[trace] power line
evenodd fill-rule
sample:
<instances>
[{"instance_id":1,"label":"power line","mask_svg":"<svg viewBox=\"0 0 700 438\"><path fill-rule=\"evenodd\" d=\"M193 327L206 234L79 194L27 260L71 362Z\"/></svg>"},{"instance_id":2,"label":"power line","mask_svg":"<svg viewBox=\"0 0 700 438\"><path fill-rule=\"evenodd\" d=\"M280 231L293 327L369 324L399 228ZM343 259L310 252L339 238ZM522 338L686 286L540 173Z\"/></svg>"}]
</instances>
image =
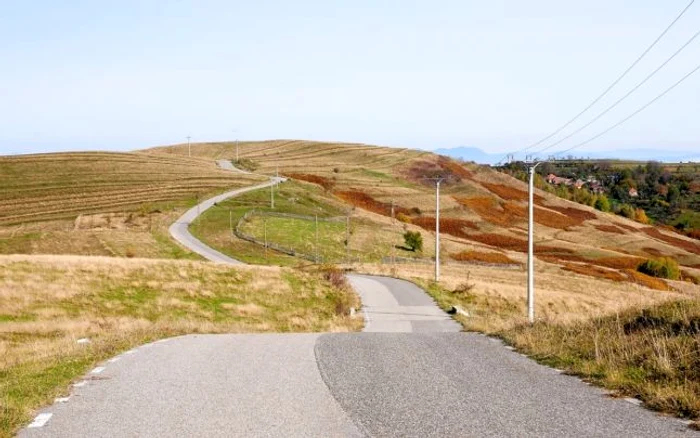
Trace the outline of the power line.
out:
<instances>
[{"instance_id":1,"label":"power line","mask_svg":"<svg viewBox=\"0 0 700 438\"><path fill-rule=\"evenodd\" d=\"M564 137L544 148L534 153L538 154L550 149L575 135L590 126L618 105L643 85L679 54L700 35L700 31L698 31L682 46L657 68L648 75L640 82L619 99L587 123Z\"/></svg>"},{"instance_id":2,"label":"power line","mask_svg":"<svg viewBox=\"0 0 700 438\"><path fill-rule=\"evenodd\" d=\"M663 97L699 70L700 70L700 65L697 65L696 67L671 86L641 107L623 119L594 136L567 149L558 152L554 155L562 154L578 148L595 140L621 125L644 110Z\"/></svg>"},{"instance_id":3,"label":"power line","mask_svg":"<svg viewBox=\"0 0 700 438\"><path fill-rule=\"evenodd\" d=\"M686 12L693 4L695 0L691 0L689 3L679 14L645 50L620 76L586 107L575 116L557 129L552 133L536 142L524 148L511 153L502 158L499 163L503 162L508 156L527 151L535 147L548 140L559 133L575 121L597 103L623 79L648 53L665 35Z\"/></svg>"}]
</instances>

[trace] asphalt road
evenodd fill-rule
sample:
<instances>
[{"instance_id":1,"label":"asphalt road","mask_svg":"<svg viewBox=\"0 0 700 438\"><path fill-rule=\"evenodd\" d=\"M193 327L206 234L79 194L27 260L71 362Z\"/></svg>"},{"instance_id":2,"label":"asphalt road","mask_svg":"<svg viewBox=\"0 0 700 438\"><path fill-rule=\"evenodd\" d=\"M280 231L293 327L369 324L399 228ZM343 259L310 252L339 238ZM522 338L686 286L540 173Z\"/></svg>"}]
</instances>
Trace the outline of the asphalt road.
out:
<instances>
[{"instance_id":1,"label":"asphalt road","mask_svg":"<svg viewBox=\"0 0 700 438\"><path fill-rule=\"evenodd\" d=\"M104 371L87 375L85 385L73 389L70 399L45 409L54 415L43 427L21 430L20 437L180 437L184 436L323 437L462 437L469 436L518 437L684 437L697 436L677 420L664 418L622 400L610 399L604 392L534 362L506 348L498 341L481 335L462 333L354 333L334 334L192 335L143 346L117 357L118 361L104 364Z\"/></svg>"},{"instance_id":2,"label":"asphalt road","mask_svg":"<svg viewBox=\"0 0 700 438\"><path fill-rule=\"evenodd\" d=\"M39 427L22 429L21 437L154 437L215 436L349 437L360 436L445 437L449 436L548 437L574 436L607 437L679 437L700 436L678 420L660 416L624 400L610 398L605 392L539 364L506 348L500 341L476 334L459 333L460 326L446 316L425 293L411 283L383 277L352 275L349 279L362 298L365 307L366 333L330 334L199 335L185 336L145 345L103 363L72 389L70 398L41 410L51 417ZM176 240L214 262L241 263L214 251L192 237L186 227L198 213L195 206L170 228ZM200 212L226 197L267 186L263 185L234 191L200 204Z\"/></svg>"}]
</instances>

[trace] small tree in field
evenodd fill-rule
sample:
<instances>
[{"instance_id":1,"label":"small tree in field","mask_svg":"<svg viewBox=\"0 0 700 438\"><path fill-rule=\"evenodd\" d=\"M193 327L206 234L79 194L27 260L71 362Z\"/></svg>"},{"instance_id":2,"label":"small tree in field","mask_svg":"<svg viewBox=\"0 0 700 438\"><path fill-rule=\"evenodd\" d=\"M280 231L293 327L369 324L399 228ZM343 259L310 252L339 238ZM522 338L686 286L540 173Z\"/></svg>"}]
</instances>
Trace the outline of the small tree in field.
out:
<instances>
[{"instance_id":1,"label":"small tree in field","mask_svg":"<svg viewBox=\"0 0 700 438\"><path fill-rule=\"evenodd\" d=\"M412 250L410 251L418 251L422 250L423 241L421 233L417 231L415 232L409 231L405 231L407 232L403 234L406 246Z\"/></svg>"}]
</instances>

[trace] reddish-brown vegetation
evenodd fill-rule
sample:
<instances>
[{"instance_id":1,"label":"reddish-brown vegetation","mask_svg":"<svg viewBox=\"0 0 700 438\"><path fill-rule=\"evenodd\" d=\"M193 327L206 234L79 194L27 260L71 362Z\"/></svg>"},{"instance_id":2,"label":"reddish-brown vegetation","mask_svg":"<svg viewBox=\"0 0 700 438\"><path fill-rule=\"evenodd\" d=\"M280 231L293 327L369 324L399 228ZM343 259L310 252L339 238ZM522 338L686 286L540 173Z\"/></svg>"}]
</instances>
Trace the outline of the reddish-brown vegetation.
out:
<instances>
[{"instance_id":1,"label":"reddish-brown vegetation","mask_svg":"<svg viewBox=\"0 0 700 438\"><path fill-rule=\"evenodd\" d=\"M500 202L488 197L479 197L471 198L453 197L457 202L473 211L481 217L486 222L503 226L511 226L527 218L527 207L513 202ZM575 212L589 213L584 211L575 209L558 209L565 211L573 211L575 216L569 216L548 210L552 207L536 207L534 217L535 222L541 225L563 230L571 227L580 225L586 220L581 218L584 216Z\"/></svg>"},{"instance_id":2,"label":"reddish-brown vegetation","mask_svg":"<svg viewBox=\"0 0 700 438\"><path fill-rule=\"evenodd\" d=\"M627 281L638 284L651 289L663 291L667 291L671 289L666 282L660 279L649 276L632 269L625 269L621 272L605 269L589 264L580 265L567 263L562 268L563 270L597 278L607 279L617 282L622 282Z\"/></svg>"},{"instance_id":3,"label":"reddish-brown vegetation","mask_svg":"<svg viewBox=\"0 0 700 438\"><path fill-rule=\"evenodd\" d=\"M425 160L416 160L412 162L406 173L408 179L424 184L431 184L433 183L425 178L439 177L444 179L445 184L452 184L461 182L464 179L471 179L473 175L470 171L460 164L446 157L439 157L437 163Z\"/></svg>"},{"instance_id":4,"label":"reddish-brown vegetation","mask_svg":"<svg viewBox=\"0 0 700 438\"><path fill-rule=\"evenodd\" d=\"M642 250L648 254L655 257L660 257L664 255L661 251L655 248L647 247L642 248Z\"/></svg>"},{"instance_id":5,"label":"reddish-brown vegetation","mask_svg":"<svg viewBox=\"0 0 700 438\"><path fill-rule=\"evenodd\" d=\"M329 178L324 177L317 175L297 173L289 173L284 175L286 176L295 179L301 180L313 183L319 185L329 192L335 186L335 181Z\"/></svg>"},{"instance_id":6,"label":"reddish-brown vegetation","mask_svg":"<svg viewBox=\"0 0 700 438\"><path fill-rule=\"evenodd\" d=\"M639 228L633 227L633 226L621 223L616 223L616 226L627 230L632 232L636 232L640 230Z\"/></svg>"},{"instance_id":7,"label":"reddish-brown vegetation","mask_svg":"<svg viewBox=\"0 0 700 438\"><path fill-rule=\"evenodd\" d=\"M444 169L447 174L457 176L461 179L472 179L473 175L472 172L467 169L459 163L453 160L446 157L441 156L438 161L438 165Z\"/></svg>"},{"instance_id":8,"label":"reddish-brown vegetation","mask_svg":"<svg viewBox=\"0 0 700 438\"><path fill-rule=\"evenodd\" d=\"M661 240L672 245L676 247L681 248L691 253L700 255L700 245L690 241L666 235L662 233L657 229L652 227L642 228L643 232L651 237Z\"/></svg>"},{"instance_id":9,"label":"reddish-brown vegetation","mask_svg":"<svg viewBox=\"0 0 700 438\"><path fill-rule=\"evenodd\" d=\"M644 259L639 257L603 257L595 259L584 257L574 253L567 254L557 254L559 255L547 254L541 255L539 258L551 263L561 263L566 261L573 262L579 262L606 268L617 269L636 269L638 265L644 261Z\"/></svg>"},{"instance_id":10,"label":"reddish-brown vegetation","mask_svg":"<svg viewBox=\"0 0 700 438\"><path fill-rule=\"evenodd\" d=\"M387 216L391 216L391 204L376 200L366 193L358 191L337 191L335 195L354 206L376 213ZM394 205L394 215L402 214L405 217L412 213L409 209Z\"/></svg>"},{"instance_id":11,"label":"reddish-brown vegetation","mask_svg":"<svg viewBox=\"0 0 700 438\"><path fill-rule=\"evenodd\" d=\"M629 277L632 282L642 285L651 289L663 291L668 291L671 289L666 282L658 278L652 277L632 269L623 270Z\"/></svg>"},{"instance_id":12,"label":"reddish-brown vegetation","mask_svg":"<svg viewBox=\"0 0 700 438\"><path fill-rule=\"evenodd\" d=\"M582 223L587 220L592 220L597 218L596 214L592 212L571 207L544 206L545 208L556 211L568 217L573 218L578 220Z\"/></svg>"},{"instance_id":13,"label":"reddish-brown vegetation","mask_svg":"<svg viewBox=\"0 0 700 438\"><path fill-rule=\"evenodd\" d=\"M499 264L518 264L516 262L505 255L501 253L488 253L470 250L471 251L465 251L455 254L451 254L451 256L454 260L471 262L475 262Z\"/></svg>"},{"instance_id":14,"label":"reddish-brown vegetation","mask_svg":"<svg viewBox=\"0 0 700 438\"><path fill-rule=\"evenodd\" d=\"M567 263L562 268L563 270L580 274L597 278L601 278L611 280L617 282L623 282L629 279L628 277L618 272L588 264L582 265Z\"/></svg>"},{"instance_id":15,"label":"reddish-brown vegetation","mask_svg":"<svg viewBox=\"0 0 700 438\"><path fill-rule=\"evenodd\" d=\"M621 234L623 235L627 233L622 229L613 225L595 225L595 228L601 231L610 233Z\"/></svg>"},{"instance_id":16,"label":"reddish-brown vegetation","mask_svg":"<svg viewBox=\"0 0 700 438\"><path fill-rule=\"evenodd\" d=\"M511 250L524 253L527 252L527 241L525 240L505 235L492 233L485 233L483 234L474 234L467 236L468 239L474 241L499 248ZM537 254L568 254L574 252L566 248L562 248L545 245L534 245L534 252Z\"/></svg>"},{"instance_id":17,"label":"reddish-brown vegetation","mask_svg":"<svg viewBox=\"0 0 700 438\"><path fill-rule=\"evenodd\" d=\"M440 232L452 235L453 236L461 238L471 238L463 229L468 228L478 230L478 226L473 222L455 218L440 218ZM422 216L413 218L412 218L411 223L419 226L429 231L435 231L436 220L435 217L429 216Z\"/></svg>"},{"instance_id":18,"label":"reddish-brown vegetation","mask_svg":"<svg viewBox=\"0 0 700 438\"><path fill-rule=\"evenodd\" d=\"M514 187L500 184L481 182L481 185L505 200L520 201L527 201L528 197L528 193L526 191L518 189ZM541 205L544 200L542 196L535 194L533 196L536 204Z\"/></svg>"}]
</instances>

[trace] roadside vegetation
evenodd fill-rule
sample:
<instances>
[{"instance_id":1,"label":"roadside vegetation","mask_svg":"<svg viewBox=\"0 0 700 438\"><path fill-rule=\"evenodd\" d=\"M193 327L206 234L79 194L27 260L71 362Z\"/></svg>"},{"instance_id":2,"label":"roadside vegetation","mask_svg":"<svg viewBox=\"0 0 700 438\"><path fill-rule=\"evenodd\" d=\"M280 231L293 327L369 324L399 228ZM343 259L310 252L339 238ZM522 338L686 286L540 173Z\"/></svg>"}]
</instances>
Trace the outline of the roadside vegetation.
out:
<instances>
[{"instance_id":1,"label":"roadside vegetation","mask_svg":"<svg viewBox=\"0 0 700 438\"><path fill-rule=\"evenodd\" d=\"M469 316L457 314L455 318L469 331L476 331L499 337L534 359L612 390L616 396L639 398L650 408L700 422L700 302L698 289L680 282L673 282L676 287L684 286L685 290L661 292L638 285L619 283L609 286L607 279L567 274L548 266L538 267L536 278L536 324L530 325L526 321L525 272L513 271L509 274L498 268L471 266L466 270L444 265L440 283L432 282L432 267L380 267L363 265L356 268L360 272L396 276L415 282L426 290L444 310L457 306L466 311Z\"/></svg>"},{"instance_id":2,"label":"roadside vegetation","mask_svg":"<svg viewBox=\"0 0 700 438\"><path fill-rule=\"evenodd\" d=\"M33 410L66 393L70 382L83 374L97 363L134 346L165 337L194 333L331 332L360 330L363 321L349 317L349 308L359 306L358 298L332 268L304 270L269 267L230 267L198 262L63 256L0 256L0 405L0 436L9 436L31 418ZM78 343L78 339L88 339L90 343Z\"/></svg>"}]
</instances>

